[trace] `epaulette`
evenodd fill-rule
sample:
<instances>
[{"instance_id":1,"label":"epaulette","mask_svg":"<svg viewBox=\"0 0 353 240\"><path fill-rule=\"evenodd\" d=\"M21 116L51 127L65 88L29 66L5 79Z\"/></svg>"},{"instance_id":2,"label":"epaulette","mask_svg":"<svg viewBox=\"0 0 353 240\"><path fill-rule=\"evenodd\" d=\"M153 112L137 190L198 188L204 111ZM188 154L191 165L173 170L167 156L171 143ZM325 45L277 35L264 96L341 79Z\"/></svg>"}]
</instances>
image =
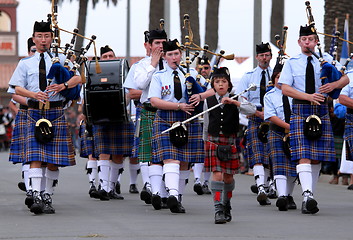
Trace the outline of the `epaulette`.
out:
<instances>
[{"instance_id":1,"label":"epaulette","mask_svg":"<svg viewBox=\"0 0 353 240\"><path fill-rule=\"evenodd\" d=\"M246 74L250 74L254 72L255 72L256 68L253 69L245 73Z\"/></svg>"},{"instance_id":2,"label":"epaulette","mask_svg":"<svg viewBox=\"0 0 353 240\"><path fill-rule=\"evenodd\" d=\"M36 55L31 55L33 56L28 56L21 59L22 60L26 60L30 59Z\"/></svg>"},{"instance_id":3,"label":"epaulette","mask_svg":"<svg viewBox=\"0 0 353 240\"><path fill-rule=\"evenodd\" d=\"M158 71L153 74L160 74L166 72L167 71L164 67L164 69Z\"/></svg>"}]
</instances>

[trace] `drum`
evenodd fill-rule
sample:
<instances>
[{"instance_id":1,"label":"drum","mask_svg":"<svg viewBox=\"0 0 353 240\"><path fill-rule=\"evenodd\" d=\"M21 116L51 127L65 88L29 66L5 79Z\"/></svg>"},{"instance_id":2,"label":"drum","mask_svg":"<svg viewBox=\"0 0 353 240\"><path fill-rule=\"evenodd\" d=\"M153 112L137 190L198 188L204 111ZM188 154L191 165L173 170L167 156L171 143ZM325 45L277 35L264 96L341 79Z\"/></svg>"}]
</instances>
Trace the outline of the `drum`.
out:
<instances>
[{"instance_id":1,"label":"drum","mask_svg":"<svg viewBox=\"0 0 353 240\"><path fill-rule=\"evenodd\" d=\"M129 69L128 62L124 59L119 59L115 60L111 60L99 61L102 72L97 74L95 70L96 65L95 61L90 61L88 65L87 83L85 84L84 99L85 109L87 120L88 122L96 125L109 124L128 122L130 118L127 111L126 97L123 85Z\"/></svg>"}]
</instances>

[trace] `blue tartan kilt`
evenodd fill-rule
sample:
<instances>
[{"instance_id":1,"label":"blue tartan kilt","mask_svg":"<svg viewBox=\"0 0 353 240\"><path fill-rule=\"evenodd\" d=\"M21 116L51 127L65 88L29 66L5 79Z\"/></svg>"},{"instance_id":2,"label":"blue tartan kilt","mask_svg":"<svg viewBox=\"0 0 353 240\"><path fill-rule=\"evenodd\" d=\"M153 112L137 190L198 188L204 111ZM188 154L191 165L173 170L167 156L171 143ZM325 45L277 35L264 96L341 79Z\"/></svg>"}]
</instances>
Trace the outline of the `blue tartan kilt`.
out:
<instances>
[{"instance_id":1,"label":"blue tartan kilt","mask_svg":"<svg viewBox=\"0 0 353 240\"><path fill-rule=\"evenodd\" d=\"M173 123L178 121L181 122L187 119L188 115L184 111L162 110L158 110L153 124L152 148L153 153L152 160L153 163L159 163L164 160L171 159L192 163L203 163L205 158L204 145L202 138L202 130L201 123L197 120L194 122L190 122L185 124L188 131L188 143L180 148L173 145L170 141L169 136L169 132L162 135L161 132L169 128Z\"/></svg>"},{"instance_id":2,"label":"blue tartan kilt","mask_svg":"<svg viewBox=\"0 0 353 240\"><path fill-rule=\"evenodd\" d=\"M10 161L15 164L18 163L23 163L25 160L25 153L26 151L25 147L27 127L27 110L23 109L19 109L15 119L14 124L11 142L10 149L9 157L9 161Z\"/></svg>"},{"instance_id":3,"label":"blue tartan kilt","mask_svg":"<svg viewBox=\"0 0 353 240\"><path fill-rule=\"evenodd\" d=\"M269 161L267 148L267 144L260 141L258 137L258 128L262 122L264 122L262 119L253 115L249 117L248 127L246 137L246 156L247 156L250 168L252 168L255 164L260 163L264 165L269 165Z\"/></svg>"},{"instance_id":4,"label":"blue tartan kilt","mask_svg":"<svg viewBox=\"0 0 353 240\"><path fill-rule=\"evenodd\" d=\"M138 138L135 133L134 135L133 144L132 153L131 157L134 158L138 158L139 156L139 152L138 150L139 146L140 139L139 135ZM136 125L141 115L140 116L141 110L141 106L137 106L136 108L135 123L134 128L136 132Z\"/></svg>"},{"instance_id":5,"label":"blue tartan kilt","mask_svg":"<svg viewBox=\"0 0 353 240\"><path fill-rule=\"evenodd\" d=\"M84 158L88 158L89 156L90 155L95 156L94 151L94 149L93 138L89 139L85 133L86 128L86 124L84 123L83 122L80 126L79 133L81 145L80 143L80 157Z\"/></svg>"},{"instance_id":6,"label":"blue tartan kilt","mask_svg":"<svg viewBox=\"0 0 353 240\"><path fill-rule=\"evenodd\" d=\"M279 132L270 130L268 136L268 140L269 154L271 159L273 174L276 175L283 175L287 176L296 177L297 175L296 170L296 166L295 162L292 162L285 154L283 148L283 138L286 134Z\"/></svg>"},{"instance_id":7,"label":"blue tartan kilt","mask_svg":"<svg viewBox=\"0 0 353 240\"><path fill-rule=\"evenodd\" d=\"M27 131L25 144L26 146L26 157L25 162L39 161L54 164L60 166L68 166L75 165L75 153L74 148L68 126L64 114L64 110L61 108L54 108L47 110L43 111L35 109L28 109L27 114ZM51 141L45 144L39 143L36 139L34 135L35 131L35 125L37 121L43 117L51 122L53 127L54 137Z\"/></svg>"},{"instance_id":8,"label":"blue tartan kilt","mask_svg":"<svg viewBox=\"0 0 353 240\"><path fill-rule=\"evenodd\" d=\"M346 115L345 126L344 139L346 142L346 153L347 159L353 161L353 114L351 114L347 113Z\"/></svg>"},{"instance_id":9,"label":"blue tartan kilt","mask_svg":"<svg viewBox=\"0 0 353 240\"><path fill-rule=\"evenodd\" d=\"M335 156L334 141L332 129L330 120L328 112L328 105L321 105L297 104L293 104L292 109L292 113L290 121L290 141L292 161L297 161L301 159L306 158L311 160L335 162L336 161ZM304 134L304 123L306 118L313 114L314 114L321 118L322 126L322 135L319 139L315 140L309 140Z\"/></svg>"},{"instance_id":10,"label":"blue tartan kilt","mask_svg":"<svg viewBox=\"0 0 353 240\"><path fill-rule=\"evenodd\" d=\"M111 125L94 125L93 127L94 145L94 149L95 157L97 157L101 154L122 155L131 156L132 151L134 130L134 126L132 122L128 122L124 123Z\"/></svg>"}]
</instances>

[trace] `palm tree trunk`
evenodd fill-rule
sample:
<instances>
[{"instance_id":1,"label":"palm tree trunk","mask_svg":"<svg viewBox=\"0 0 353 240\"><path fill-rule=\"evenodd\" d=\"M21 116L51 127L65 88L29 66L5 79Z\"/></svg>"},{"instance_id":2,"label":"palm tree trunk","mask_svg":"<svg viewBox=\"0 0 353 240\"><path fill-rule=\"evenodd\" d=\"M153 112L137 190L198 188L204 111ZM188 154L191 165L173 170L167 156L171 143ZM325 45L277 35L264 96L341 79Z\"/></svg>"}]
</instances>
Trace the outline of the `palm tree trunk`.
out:
<instances>
[{"instance_id":1,"label":"palm tree trunk","mask_svg":"<svg viewBox=\"0 0 353 240\"><path fill-rule=\"evenodd\" d=\"M284 0L272 0L272 4L271 21L271 30L270 34L271 34L270 38L272 43L275 45L276 45L275 35L281 35L284 23Z\"/></svg>"},{"instance_id":2,"label":"palm tree trunk","mask_svg":"<svg viewBox=\"0 0 353 240\"><path fill-rule=\"evenodd\" d=\"M164 18L164 0L151 0L150 3L150 9L149 20L150 18L149 26L149 30L158 29L159 29L159 20L162 18Z\"/></svg>"},{"instance_id":3,"label":"palm tree trunk","mask_svg":"<svg viewBox=\"0 0 353 240\"><path fill-rule=\"evenodd\" d=\"M83 36L85 35L86 21L87 14L88 0L79 0L79 11L77 27L79 30L79 34L83 35ZM79 37L76 39L75 48L76 50L80 50L83 45L83 38Z\"/></svg>"},{"instance_id":4,"label":"palm tree trunk","mask_svg":"<svg viewBox=\"0 0 353 240\"><path fill-rule=\"evenodd\" d=\"M185 42L185 38L186 32L183 28L184 20L183 22L184 16L184 14L189 14L190 18L190 22L191 28L193 32L193 42L197 44L198 46L200 43L199 22L199 12L198 14L199 6L198 1L192 0L179 0L180 16L180 24L182 36L181 35L182 42Z\"/></svg>"},{"instance_id":5,"label":"palm tree trunk","mask_svg":"<svg viewBox=\"0 0 353 240\"><path fill-rule=\"evenodd\" d=\"M213 52L217 51L218 45L218 27L219 19L218 21L219 11L219 0L207 0L206 16L205 43L209 46L209 50Z\"/></svg>"}]
</instances>

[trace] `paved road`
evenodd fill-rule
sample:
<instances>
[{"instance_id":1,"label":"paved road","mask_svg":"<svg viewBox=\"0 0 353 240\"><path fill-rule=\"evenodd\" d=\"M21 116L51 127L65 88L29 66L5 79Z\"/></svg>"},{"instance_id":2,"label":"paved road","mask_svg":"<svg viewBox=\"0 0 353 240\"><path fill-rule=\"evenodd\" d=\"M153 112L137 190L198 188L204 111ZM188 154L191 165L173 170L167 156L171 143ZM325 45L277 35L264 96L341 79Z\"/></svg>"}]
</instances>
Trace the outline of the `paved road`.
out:
<instances>
[{"instance_id":1,"label":"paved road","mask_svg":"<svg viewBox=\"0 0 353 240\"><path fill-rule=\"evenodd\" d=\"M102 202L88 197L88 179L84 171L85 160L77 157L77 166L61 169L59 185L55 191L54 202L56 214L52 215L32 215L24 204L24 193L17 188L17 183L20 179L20 166L8 163L8 153L0 152L0 239L105 239L151 240L188 239L194 240L215 239L220 240L231 239L353 239L352 232L353 210L352 191L346 190L346 186L328 184L328 176L321 176L316 197L319 203L320 212L315 215L302 215L299 210L284 212L278 212L273 199L271 206L258 206L255 195L250 192L249 187L253 182L253 177L242 175L236 175L236 188L232 202L233 208L233 222L222 225L214 225L213 220L213 207L210 195L197 196L192 190L192 184L188 184L183 204L187 210L187 214L173 214L168 210L154 211L151 205L147 205L140 201L138 195L128 193L128 171L124 171L122 192L126 200ZM299 207L301 202L300 187L296 185L294 199ZM139 184L141 188L141 179Z\"/></svg>"}]
</instances>

